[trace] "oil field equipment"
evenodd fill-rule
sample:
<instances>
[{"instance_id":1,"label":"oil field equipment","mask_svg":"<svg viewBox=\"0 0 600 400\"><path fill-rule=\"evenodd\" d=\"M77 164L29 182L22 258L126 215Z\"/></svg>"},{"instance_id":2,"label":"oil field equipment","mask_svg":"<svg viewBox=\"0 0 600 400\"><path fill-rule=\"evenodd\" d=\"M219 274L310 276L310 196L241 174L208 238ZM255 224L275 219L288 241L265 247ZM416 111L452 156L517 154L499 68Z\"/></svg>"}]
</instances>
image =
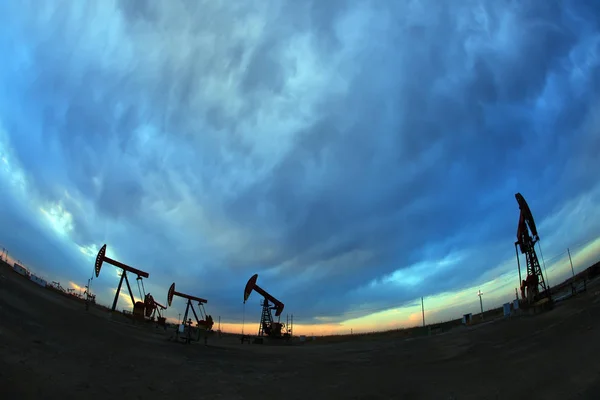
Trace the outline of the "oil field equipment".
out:
<instances>
[{"instance_id":1,"label":"oil field equipment","mask_svg":"<svg viewBox=\"0 0 600 400\"><path fill-rule=\"evenodd\" d=\"M100 273L103 263L105 262L114 266L122 270L121 277L116 291L111 310L115 311L123 281L125 281L133 306L133 313L134 317L144 319L146 305L144 301L136 302L135 298L131 289L127 274L128 272L137 275L138 288L140 292L141 297L144 298L139 287L141 281L143 287L143 283L142 278L149 278L149 273L129 266L106 256L106 250L107 246L105 243L99 251L95 263L95 276L98 277Z\"/></svg>"},{"instance_id":2,"label":"oil field equipment","mask_svg":"<svg viewBox=\"0 0 600 400\"><path fill-rule=\"evenodd\" d=\"M517 239L515 246L519 276L521 294L524 304L531 305L536 302L545 298L551 301L551 295L542 271L535 249L535 244L539 242L539 238L537 230L530 208L522 195L518 192L515 196L519 206L520 214L517 232ZM519 251L525 255L526 263L526 274L525 279L522 279L520 261Z\"/></svg>"},{"instance_id":3,"label":"oil field equipment","mask_svg":"<svg viewBox=\"0 0 600 400\"><path fill-rule=\"evenodd\" d=\"M166 326L166 319L162 313L167 307L157 302L150 293L149 293L144 296L145 314L152 322L156 319L158 325L162 326Z\"/></svg>"},{"instance_id":4,"label":"oil field equipment","mask_svg":"<svg viewBox=\"0 0 600 400\"><path fill-rule=\"evenodd\" d=\"M284 324L280 322L280 316L284 308L284 304L259 286L257 284L258 274L254 274L248 281L244 290L244 305L253 290L264 297L261 303L262 309L259 327L258 336L262 337L266 336L270 338L289 338L289 333L283 332ZM275 317L277 317L277 322L275 322L272 314L272 310L275 310Z\"/></svg>"},{"instance_id":5,"label":"oil field equipment","mask_svg":"<svg viewBox=\"0 0 600 400\"><path fill-rule=\"evenodd\" d=\"M190 337L191 319L188 320L188 312L191 310L196 320L198 331L197 336L195 340L199 340L202 331L211 331L214 324L212 316L207 314L204 308L204 304L206 304L207 300L202 298L175 291L175 283L172 283L169 289L167 297L167 303L169 307L172 305L173 297L176 296L183 298L187 300L186 308L184 313L183 320L188 332L188 338ZM192 301L198 302L198 311L197 314L193 304ZM198 317L198 312L201 315L202 319ZM177 332L179 335L179 326Z\"/></svg>"}]
</instances>

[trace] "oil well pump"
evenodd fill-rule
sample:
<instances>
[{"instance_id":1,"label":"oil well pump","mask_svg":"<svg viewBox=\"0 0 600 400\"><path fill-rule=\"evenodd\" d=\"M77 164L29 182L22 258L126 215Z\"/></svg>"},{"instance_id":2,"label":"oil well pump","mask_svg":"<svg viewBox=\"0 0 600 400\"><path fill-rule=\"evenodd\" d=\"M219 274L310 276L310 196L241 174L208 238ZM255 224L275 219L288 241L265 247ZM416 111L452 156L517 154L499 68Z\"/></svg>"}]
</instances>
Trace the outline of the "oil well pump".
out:
<instances>
[{"instance_id":1,"label":"oil well pump","mask_svg":"<svg viewBox=\"0 0 600 400\"><path fill-rule=\"evenodd\" d=\"M261 318L259 326L258 336L261 337L265 336L272 338L276 338L289 337L289 334L283 332L284 324L280 322L280 316L284 308L284 304L259 286L257 284L258 274L254 274L248 281L244 290L244 305L251 294L254 290L263 297L263 301L261 303L262 309ZM272 310L275 310L275 317L277 317L277 322L275 322L272 314Z\"/></svg>"},{"instance_id":2,"label":"oil well pump","mask_svg":"<svg viewBox=\"0 0 600 400\"><path fill-rule=\"evenodd\" d=\"M166 318L162 315L162 311L166 310L167 307L157 302L152 295L149 293L144 296L145 316L152 321L156 320L159 326L166 326Z\"/></svg>"},{"instance_id":3,"label":"oil well pump","mask_svg":"<svg viewBox=\"0 0 600 400\"><path fill-rule=\"evenodd\" d=\"M515 245L521 293L521 298L528 304L532 304L544 298L551 300L549 289L546 283L535 249L535 244L539 242L539 237L533 216L527 203L521 194L517 193L515 196L520 209L520 214ZM525 255L526 263L526 274L525 279L522 279L520 261L519 251Z\"/></svg>"},{"instance_id":4,"label":"oil well pump","mask_svg":"<svg viewBox=\"0 0 600 400\"><path fill-rule=\"evenodd\" d=\"M175 282L173 282L168 291L167 300L168 306L172 306L173 297L176 296L186 299L187 301L185 312L183 318L184 324L187 324L189 311L191 310L196 320L198 331L198 335L197 340L199 340L201 330L210 331L214 324L212 316L207 314L204 308L204 304L206 304L207 300L202 298L179 292L175 290ZM198 313L196 311L192 302L194 301L198 303ZM198 314L199 313L202 319L198 318Z\"/></svg>"},{"instance_id":5,"label":"oil well pump","mask_svg":"<svg viewBox=\"0 0 600 400\"><path fill-rule=\"evenodd\" d=\"M140 281L143 287L143 283L142 278L149 278L149 273L129 266L106 256L107 245L104 244L99 251L96 258L94 271L97 278L99 276L103 263L105 262L114 266L122 270L121 277L116 291L111 310L115 311L119 296L123 281L125 281L133 306L133 314L135 317L143 319L145 307L145 302L143 301L136 302L135 298L131 289L127 273L131 273L137 275L137 282L141 297L144 298L141 293Z\"/></svg>"}]
</instances>

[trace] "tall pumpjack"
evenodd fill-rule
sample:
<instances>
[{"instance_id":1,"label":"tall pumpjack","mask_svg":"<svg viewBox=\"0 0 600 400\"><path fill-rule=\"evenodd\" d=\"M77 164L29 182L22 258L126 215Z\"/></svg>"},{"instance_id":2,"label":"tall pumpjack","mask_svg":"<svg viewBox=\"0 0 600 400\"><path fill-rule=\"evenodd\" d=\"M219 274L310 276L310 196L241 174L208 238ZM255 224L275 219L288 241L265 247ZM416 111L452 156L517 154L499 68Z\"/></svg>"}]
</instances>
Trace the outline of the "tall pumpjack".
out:
<instances>
[{"instance_id":1,"label":"tall pumpjack","mask_svg":"<svg viewBox=\"0 0 600 400\"><path fill-rule=\"evenodd\" d=\"M517 239L515 246L519 275L521 293L521 297L526 304L530 305L546 297L551 300L550 292L545 280L535 249L535 245L539 240L537 229L532 214L528 205L523 196L519 192L515 196L520 208L520 214L517 232ZM526 257L526 277L522 280L519 251Z\"/></svg>"},{"instance_id":2,"label":"tall pumpjack","mask_svg":"<svg viewBox=\"0 0 600 400\"><path fill-rule=\"evenodd\" d=\"M256 284L259 275L257 273L250 278L245 287L244 292L244 305L253 290L263 296L263 301L261 302L262 310L258 334L259 337L267 336L271 338L276 338L289 337L289 334L283 332L284 324L280 322L280 316L284 308L284 304ZM275 317L277 317L277 322L273 320L272 310L275 310Z\"/></svg>"},{"instance_id":3,"label":"tall pumpjack","mask_svg":"<svg viewBox=\"0 0 600 400\"><path fill-rule=\"evenodd\" d=\"M99 251L95 263L95 276L98 277L100 273L103 263L105 262L114 266L122 270L121 278L117 287L111 310L115 311L123 281L125 281L134 309L134 315L138 315L141 313L143 319L144 309L144 301L136 302L135 298L131 289L127 274L128 272L137 275L138 287L142 278L149 278L149 273L129 266L106 256L106 250L107 246L105 243Z\"/></svg>"},{"instance_id":4,"label":"tall pumpjack","mask_svg":"<svg viewBox=\"0 0 600 400\"><path fill-rule=\"evenodd\" d=\"M212 316L207 314L203 305L207 303L207 300L202 298L175 291L175 283L173 282L169 289L167 299L168 306L171 306L174 296L178 296L187 300L185 312L183 318L183 323L188 325L188 332L191 324L187 322L188 320L188 312L191 310L196 320L198 329L198 334L196 340L200 339L201 330L210 331L214 324ZM199 318L194 308L193 301L198 302L198 310L202 319Z\"/></svg>"}]
</instances>

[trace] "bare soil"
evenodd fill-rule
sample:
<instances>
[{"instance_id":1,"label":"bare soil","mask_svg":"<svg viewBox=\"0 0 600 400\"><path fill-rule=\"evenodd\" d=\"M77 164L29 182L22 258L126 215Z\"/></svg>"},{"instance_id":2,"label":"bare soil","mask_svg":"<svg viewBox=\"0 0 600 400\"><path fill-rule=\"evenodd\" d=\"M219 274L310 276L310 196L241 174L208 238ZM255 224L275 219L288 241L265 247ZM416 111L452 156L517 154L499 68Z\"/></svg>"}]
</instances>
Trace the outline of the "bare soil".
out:
<instances>
[{"instance_id":1,"label":"bare soil","mask_svg":"<svg viewBox=\"0 0 600 400\"><path fill-rule=\"evenodd\" d=\"M240 344L238 336L210 337L207 346L196 343L187 346L167 340L171 333L145 324L135 325L125 318L92 307L87 312L82 303L40 287L4 266L0 266L0 392L3 399L47 399L51 398L124 399L204 398L209 399L577 399L600 399L600 294L593 288L571 300L561 303L553 310L540 315L497 320L471 327L463 327L434 336L408 338L401 335L372 335L356 340L351 337L333 342L322 341L286 346Z\"/></svg>"}]
</instances>

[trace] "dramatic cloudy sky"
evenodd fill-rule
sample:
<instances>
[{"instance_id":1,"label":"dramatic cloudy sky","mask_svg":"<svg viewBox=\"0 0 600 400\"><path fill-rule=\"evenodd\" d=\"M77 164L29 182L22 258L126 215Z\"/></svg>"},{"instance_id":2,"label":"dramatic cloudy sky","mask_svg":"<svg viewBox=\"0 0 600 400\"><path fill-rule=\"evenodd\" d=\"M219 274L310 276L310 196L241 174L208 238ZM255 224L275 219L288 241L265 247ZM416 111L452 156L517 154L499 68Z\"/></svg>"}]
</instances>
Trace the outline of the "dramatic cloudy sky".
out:
<instances>
[{"instance_id":1,"label":"dramatic cloudy sky","mask_svg":"<svg viewBox=\"0 0 600 400\"><path fill-rule=\"evenodd\" d=\"M107 242L109 255L151 273L144 287L164 303L169 283L176 281L178 290L208 298L207 310L230 324L259 318L258 297L255 293L243 311L242 290L249 276L259 272L259 284L281 299L299 324L329 324L358 318L390 309L385 323L363 322L371 327L395 326L410 318L396 308L421 297L442 299L436 307L450 310L465 292L465 308L479 303L473 288L483 285L498 292L498 301L510 300L516 287L514 245L519 210L513 194L522 192L537 219L545 257L557 260L571 246L581 269L598 257L600 229L600 157L600 1L353 1L349 0L257 1L34 1L0 1L0 65L1 245L33 270L51 279L82 285L90 278L96 250ZM118 280L116 269L107 266L92 284L101 301L109 303ZM177 300L171 316L184 307ZM560 266L550 280L566 271Z\"/></svg>"}]
</instances>

